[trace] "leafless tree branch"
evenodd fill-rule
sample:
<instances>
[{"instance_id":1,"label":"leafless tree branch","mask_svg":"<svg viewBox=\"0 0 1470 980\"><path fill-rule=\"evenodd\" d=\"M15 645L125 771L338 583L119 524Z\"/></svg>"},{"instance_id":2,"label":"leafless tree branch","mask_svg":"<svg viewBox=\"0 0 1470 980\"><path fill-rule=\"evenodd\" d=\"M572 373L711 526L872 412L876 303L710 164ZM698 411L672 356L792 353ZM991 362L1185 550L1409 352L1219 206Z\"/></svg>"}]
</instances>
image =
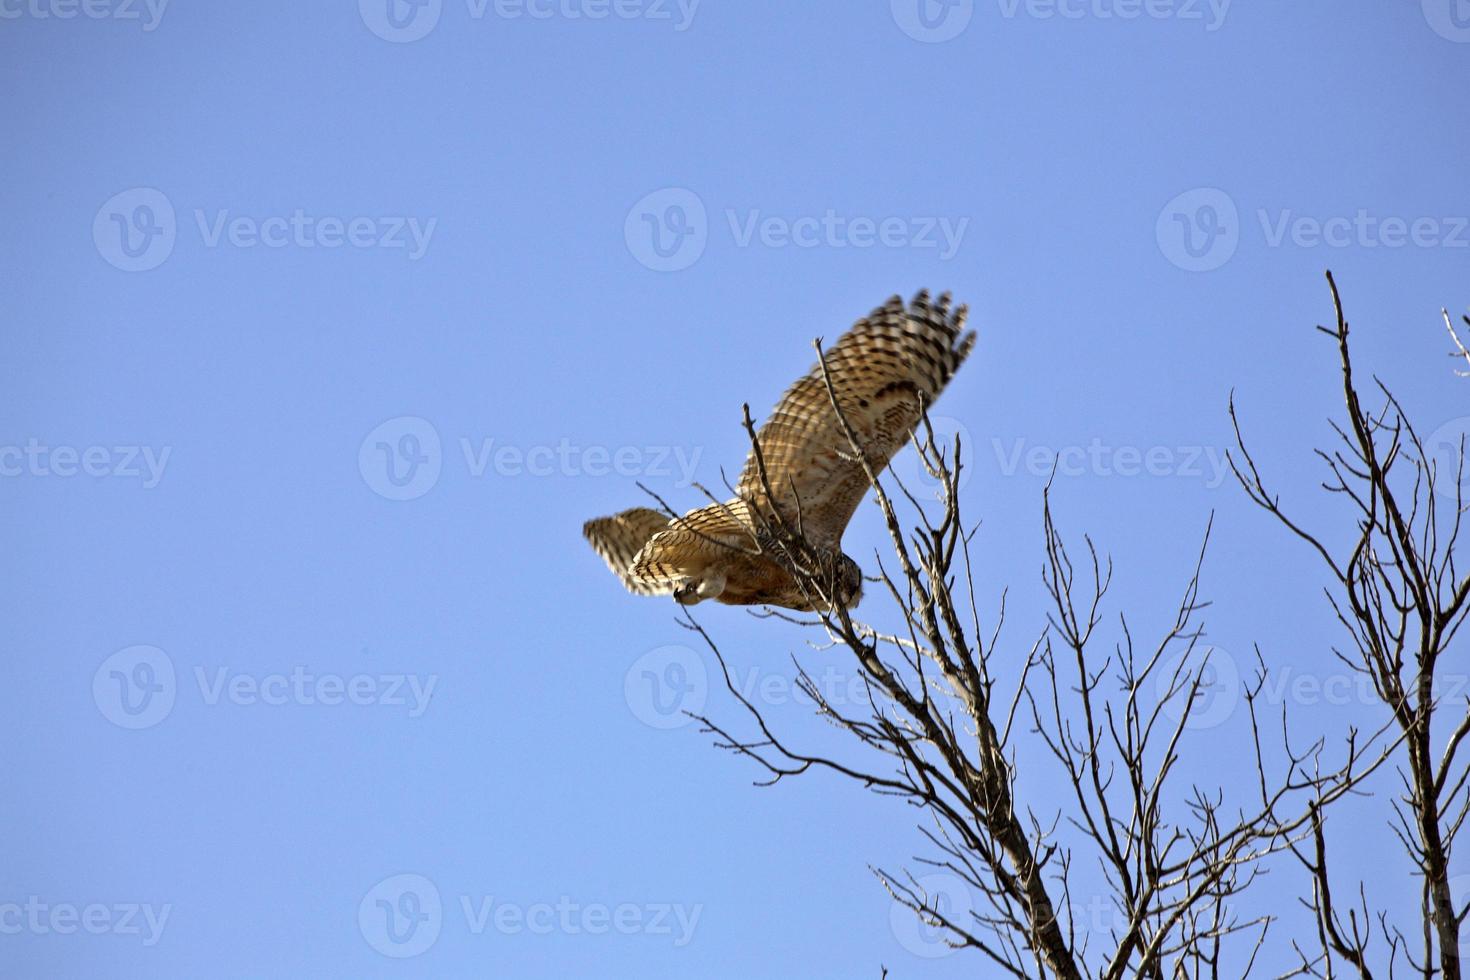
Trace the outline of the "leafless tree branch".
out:
<instances>
[{"instance_id":1,"label":"leafless tree branch","mask_svg":"<svg viewBox=\"0 0 1470 980\"><path fill-rule=\"evenodd\" d=\"M800 528L772 507L751 507L762 535L784 554L817 612L788 620L822 632L824 648L844 651L861 682L858 703L833 703L797 661L797 682L849 751L806 750L737 685L725 657L702 625L685 618L714 654L745 721L740 725L696 715L720 746L756 764L762 785L821 769L916 807L927 851L914 861L963 883L976 902L960 910L938 901L912 872L873 870L890 895L957 948L973 950L995 971L1019 978L1246 977L1255 969L1274 919L1246 911L1245 897L1276 855L1293 855L1310 871L1315 936L1288 939L1300 962L1287 976L1334 976L1334 962L1370 978L1370 942L1392 968L1411 961L1408 942L1386 916L1371 917L1365 892L1346 905L1330 887L1324 813L1392 758L1410 755L1404 840L1424 841L1428 809L1444 854L1470 806L1458 750L1470 731L1470 711L1431 760L1428 717L1434 660L1463 618L1470 581L1448 586L1443 561L1459 527L1459 507L1448 540L1426 531L1435 503L1391 492L1389 472L1422 450L1390 394L1379 415L1364 414L1353 381L1344 319L1336 335L1350 413L1339 450L1323 457L1336 480L1328 489L1355 503L1364 517L1345 556L1282 511L1241 440L1231 464L1250 497L1319 553L1342 593L1335 607L1357 644L1356 665L1371 677L1390 711L1378 729L1296 744L1285 713L1266 710L1264 656L1243 684L1244 729L1234 750L1255 762L1253 785L1245 790L1194 782L1181 763L1189 746L1206 738L1216 754L1228 732L1202 733L1195 722L1209 693L1212 651L1204 641L1201 577L1210 526L1168 622L1149 643L1138 643L1128 617L1108 607L1114 567L1088 536L1069 546L1055 521L1050 486L1042 497L1043 587L1050 613L1034 641L1016 648L1002 638L1004 595L991 633L983 632L971 561L974 530L963 522L959 497L962 445L938 446L925 413L913 442L922 467L939 486L935 501L921 501L893 474L881 480L826 380L848 452L864 469L888 533L892 554L879 557L877 580L897 608L894 622L882 628L856 620ZM1069 789L1065 810L1038 813L1039 798L1018 785L1016 740L1026 738ZM744 419L765 500L774 500L757 431L747 408ZM1428 895L1437 924L1460 920L1435 887ZM1416 668L1408 673L1409 623L1417 624ZM1098 909L1078 911L1078 892L1098 894ZM1429 880L1442 880L1443 867L1426 865Z\"/></svg>"},{"instance_id":2,"label":"leafless tree branch","mask_svg":"<svg viewBox=\"0 0 1470 980\"><path fill-rule=\"evenodd\" d=\"M1402 797L1394 802L1393 831L1424 885L1417 953L1385 911L1376 916L1383 947L1379 970L1390 977L1400 959L1419 976L1460 979L1460 931L1467 909L1456 906L1449 875L1453 847L1470 805L1470 761L1461 752L1470 729L1470 699L1443 696L1444 655L1470 609L1470 576L1458 573L1456 553L1466 505L1462 495L1463 445L1455 474L1440 473L1396 398L1380 380L1372 381L1378 408L1365 408L1351 358L1348 323L1337 285L1328 272L1336 324L1318 328L1335 342L1347 423L1333 425L1340 445L1316 453L1330 474L1322 488L1349 503L1354 525L1346 546L1334 548L1328 539L1287 515L1263 481L1236 424L1237 446L1242 465L1231 464L1248 497L1319 554L1335 581L1328 598L1353 647L1340 658L1350 668L1369 679L1390 723L1396 727ZM1334 900L1322 806L1313 807L1311 846L1293 850L1310 874L1312 893L1308 903L1318 921L1318 976L1329 976L1335 958L1361 978L1374 977L1368 950L1374 929L1365 893L1360 885L1357 905L1344 915ZM1445 322L1461 354L1469 358L1445 312Z\"/></svg>"}]
</instances>

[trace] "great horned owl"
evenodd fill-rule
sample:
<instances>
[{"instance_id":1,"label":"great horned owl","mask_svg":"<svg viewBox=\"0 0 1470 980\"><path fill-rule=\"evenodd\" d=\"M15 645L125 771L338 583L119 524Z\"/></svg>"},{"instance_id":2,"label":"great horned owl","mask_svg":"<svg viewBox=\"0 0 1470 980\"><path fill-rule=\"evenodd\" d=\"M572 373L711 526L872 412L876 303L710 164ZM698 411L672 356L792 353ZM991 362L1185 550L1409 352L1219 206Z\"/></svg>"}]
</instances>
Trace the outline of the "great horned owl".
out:
<instances>
[{"instance_id":1,"label":"great horned owl","mask_svg":"<svg viewBox=\"0 0 1470 980\"><path fill-rule=\"evenodd\" d=\"M630 591L642 595L673 595L680 604L692 605L708 598L732 605L765 604L810 611L818 600L795 576L787 552L773 537L771 517L799 530L832 585L827 595L851 608L860 600L862 577L858 564L839 550L842 534L870 484L834 409L820 363L788 389L756 436L767 474L764 486L754 451L747 458L733 500L701 507L674 519L652 508L637 508L587 522L583 534ZM836 401L875 473L880 473L911 436L925 406L931 405L974 346L974 331L961 335L968 309L962 305L952 310L948 292L933 300L922 290L907 306L898 295L859 321L825 352L824 359Z\"/></svg>"}]
</instances>

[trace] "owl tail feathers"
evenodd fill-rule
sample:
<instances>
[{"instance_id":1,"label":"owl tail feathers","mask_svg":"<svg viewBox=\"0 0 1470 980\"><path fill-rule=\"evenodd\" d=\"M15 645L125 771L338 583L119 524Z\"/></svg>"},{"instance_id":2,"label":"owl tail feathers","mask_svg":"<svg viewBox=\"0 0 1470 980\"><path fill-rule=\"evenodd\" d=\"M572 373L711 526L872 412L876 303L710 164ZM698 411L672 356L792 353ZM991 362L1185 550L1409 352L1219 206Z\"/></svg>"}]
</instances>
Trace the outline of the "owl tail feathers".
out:
<instances>
[{"instance_id":1,"label":"owl tail feathers","mask_svg":"<svg viewBox=\"0 0 1470 980\"><path fill-rule=\"evenodd\" d=\"M633 508L614 515L587 521L583 527L583 534L596 552L630 592L641 595L667 595L675 591L672 583L644 577L634 573L635 561L643 547L658 533L668 528L670 519L659 511L648 508Z\"/></svg>"}]
</instances>

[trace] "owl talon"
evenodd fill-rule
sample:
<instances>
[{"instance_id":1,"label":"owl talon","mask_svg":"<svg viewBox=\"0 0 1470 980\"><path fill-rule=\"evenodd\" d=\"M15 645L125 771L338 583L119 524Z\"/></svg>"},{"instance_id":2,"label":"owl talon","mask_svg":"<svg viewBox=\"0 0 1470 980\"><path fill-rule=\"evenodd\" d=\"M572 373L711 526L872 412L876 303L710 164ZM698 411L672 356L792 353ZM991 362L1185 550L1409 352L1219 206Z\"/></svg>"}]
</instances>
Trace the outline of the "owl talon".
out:
<instances>
[{"instance_id":1,"label":"owl talon","mask_svg":"<svg viewBox=\"0 0 1470 980\"><path fill-rule=\"evenodd\" d=\"M674 590L673 595L676 601L682 605L695 605L703 599L699 594L699 583L692 580Z\"/></svg>"}]
</instances>

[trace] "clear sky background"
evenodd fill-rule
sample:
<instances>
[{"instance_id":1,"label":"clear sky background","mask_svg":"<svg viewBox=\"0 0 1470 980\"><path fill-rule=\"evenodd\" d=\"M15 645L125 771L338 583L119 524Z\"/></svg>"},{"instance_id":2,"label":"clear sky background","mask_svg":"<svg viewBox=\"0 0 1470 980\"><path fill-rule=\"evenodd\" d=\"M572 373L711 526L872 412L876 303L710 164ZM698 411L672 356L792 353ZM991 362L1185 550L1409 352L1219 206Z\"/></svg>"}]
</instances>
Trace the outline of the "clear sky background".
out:
<instances>
[{"instance_id":1,"label":"clear sky background","mask_svg":"<svg viewBox=\"0 0 1470 980\"><path fill-rule=\"evenodd\" d=\"M1212 510L1217 530L1204 578L1210 640L1242 666L1259 642L1277 680L1341 678L1320 567L1221 478L1229 391L1276 489L1336 542L1347 540L1347 515L1319 493L1312 456L1339 401L1331 346L1311 328L1332 316L1323 269L1339 276L1362 362L1393 385L1427 435L1465 430L1470 382L1454 379L1438 310L1469 305L1470 11L1443 3L1066 3L718 0L489 2L143 3L0 0L0 292L1 732L0 973L7 977L813 977L973 975L979 963L943 952L894 909L866 866L900 867L921 847L908 809L820 775L756 790L755 772L667 710L692 706L740 720L670 603L626 596L579 537L583 520L645 502L636 480L685 507L742 462L741 402L761 414L810 362L810 338L832 337L893 292L948 288L970 304L980 343L936 411L974 447L968 501L988 622L1002 587L1012 589L997 670L1014 671L1042 625L1040 495L1052 454L1062 453L1054 500L1064 532L1092 534L1118 563L1114 602L1146 637L1165 628ZM706 605L696 613L788 730L819 741L823 729L791 696L792 652L844 684L841 657L806 651L797 628ZM1334 845L1388 905L1411 909L1413 894L1383 822L1390 783L1333 817ZM1187 752L1191 776L1238 782L1243 719L1225 677L1219 719ZM1341 703L1283 687L1304 733L1380 717L1355 694ZM865 505L846 542L870 572L881 526ZM1059 799L1033 744L1022 743L1040 813ZM1269 887L1284 909L1300 875L1283 863Z\"/></svg>"}]
</instances>

